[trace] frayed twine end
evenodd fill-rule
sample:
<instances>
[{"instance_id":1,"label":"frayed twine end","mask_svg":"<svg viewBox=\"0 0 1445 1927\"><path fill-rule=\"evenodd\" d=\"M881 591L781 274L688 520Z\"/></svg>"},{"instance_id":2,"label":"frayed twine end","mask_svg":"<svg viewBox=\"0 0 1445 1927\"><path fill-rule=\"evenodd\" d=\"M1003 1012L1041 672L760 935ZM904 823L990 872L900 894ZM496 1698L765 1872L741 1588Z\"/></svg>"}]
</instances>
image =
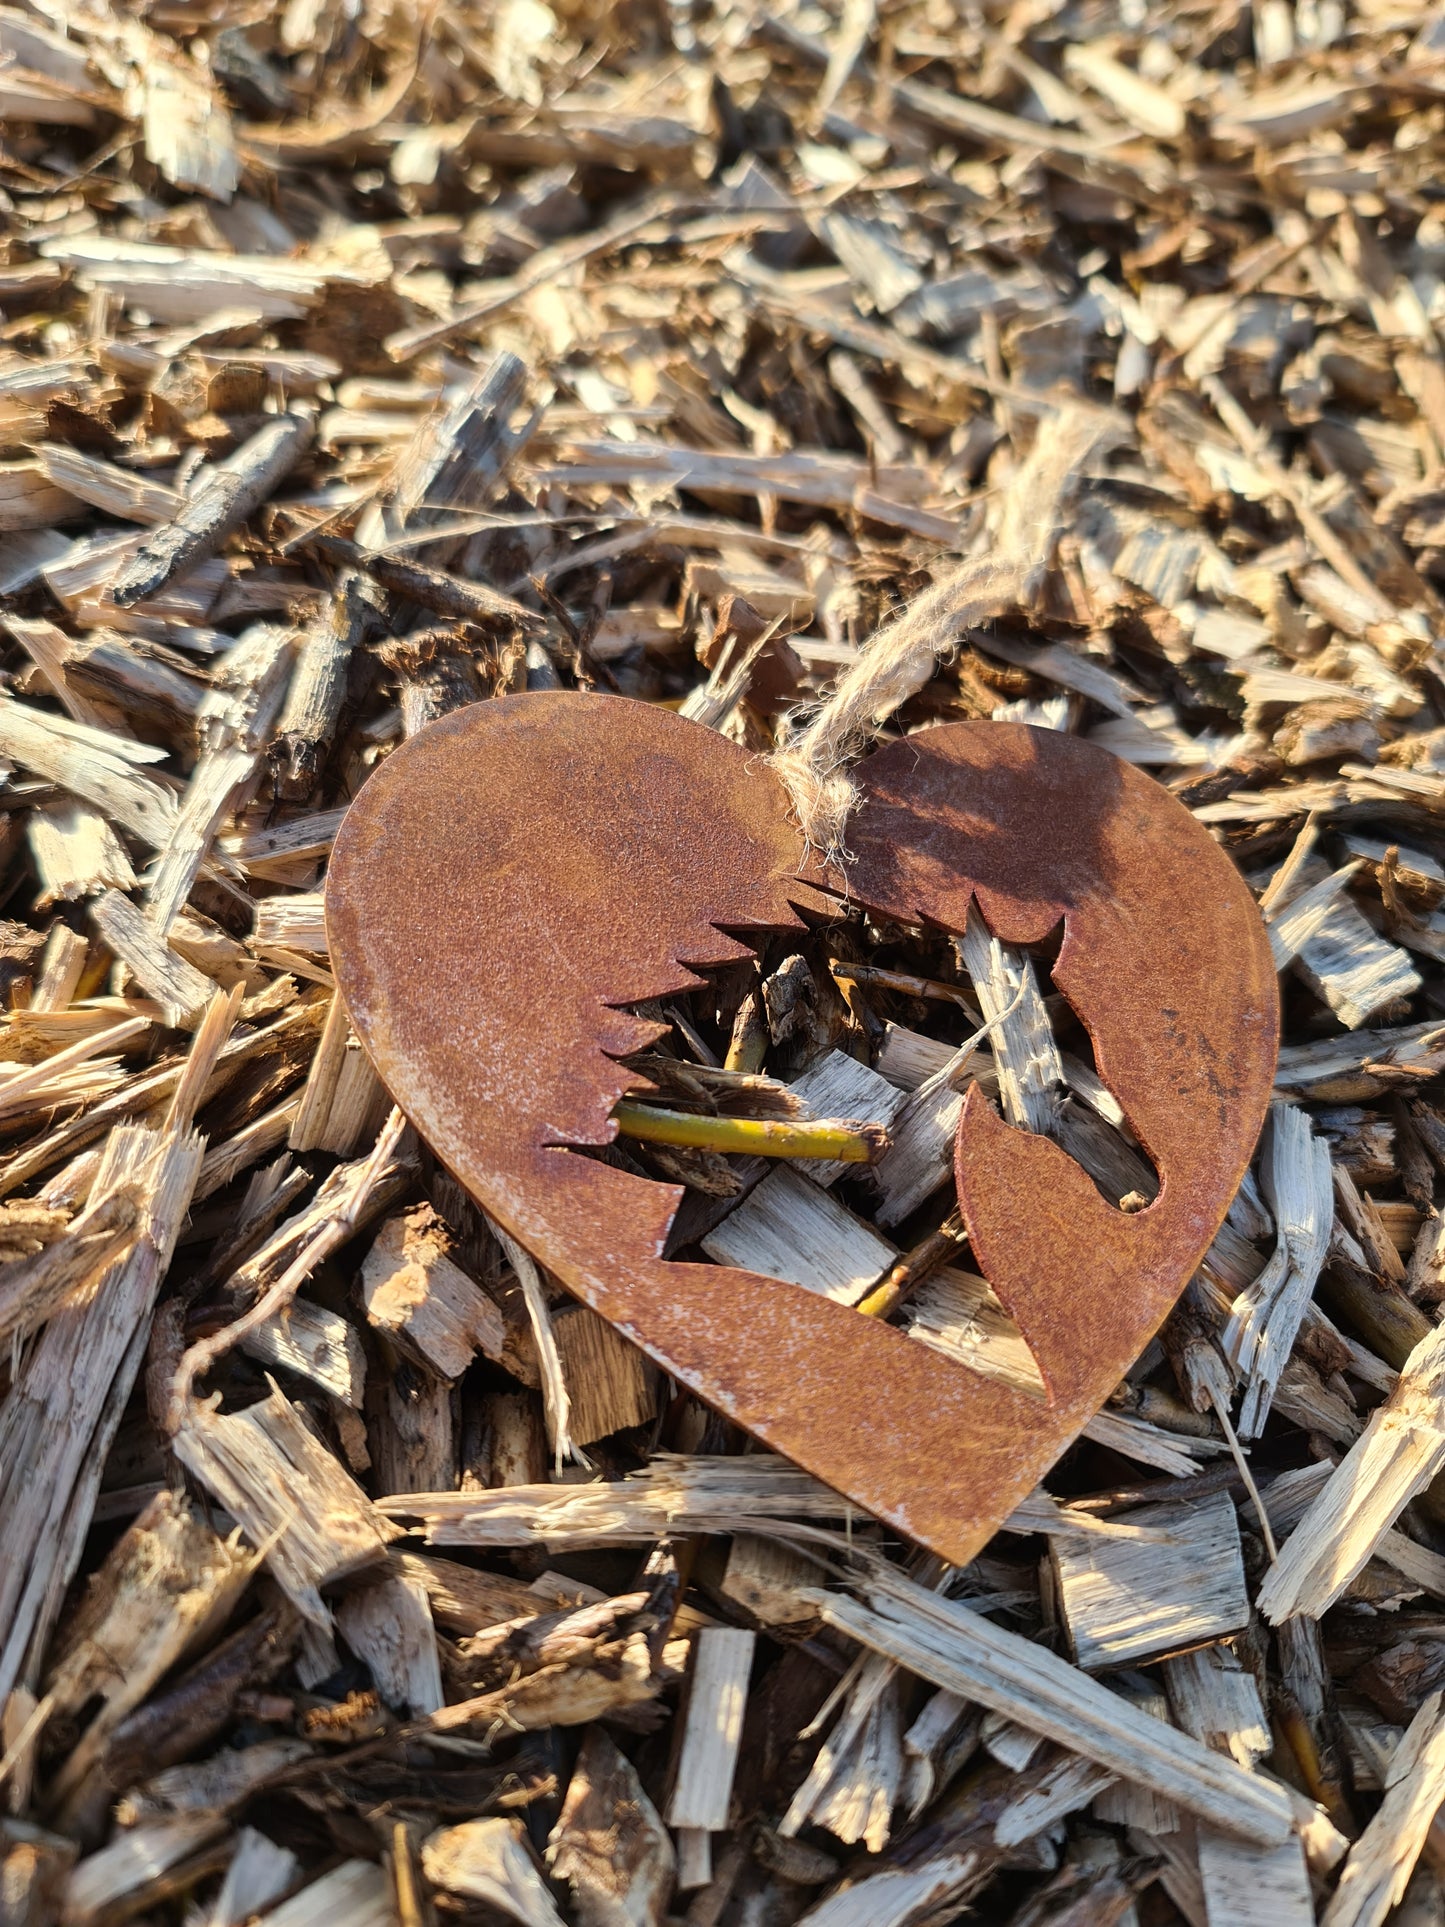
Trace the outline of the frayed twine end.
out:
<instances>
[{"instance_id":1,"label":"frayed twine end","mask_svg":"<svg viewBox=\"0 0 1445 1927\"><path fill-rule=\"evenodd\" d=\"M846 868L855 860L845 843L845 830L857 799L857 786L843 763L827 771L820 771L803 747L784 747L767 760L787 790L804 844L803 867L816 859L824 871L835 877L843 895L847 894Z\"/></svg>"}]
</instances>

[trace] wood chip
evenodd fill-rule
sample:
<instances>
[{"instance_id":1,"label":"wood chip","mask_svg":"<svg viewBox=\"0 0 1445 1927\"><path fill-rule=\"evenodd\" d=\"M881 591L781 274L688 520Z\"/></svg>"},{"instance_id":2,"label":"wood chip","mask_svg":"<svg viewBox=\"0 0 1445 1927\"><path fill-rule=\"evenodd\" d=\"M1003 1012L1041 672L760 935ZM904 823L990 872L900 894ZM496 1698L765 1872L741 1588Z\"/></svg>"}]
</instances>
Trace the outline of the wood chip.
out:
<instances>
[{"instance_id":1,"label":"wood chip","mask_svg":"<svg viewBox=\"0 0 1445 1927\"><path fill-rule=\"evenodd\" d=\"M1076 1662L1087 1671L1115 1667L1235 1631L1247 1621L1249 1607L1234 1505L1222 1494L1193 1507L1147 1508L1116 1516L1115 1523L1141 1528L1139 1537L1050 1541L1060 1609Z\"/></svg>"},{"instance_id":2,"label":"wood chip","mask_svg":"<svg viewBox=\"0 0 1445 1927\"><path fill-rule=\"evenodd\" d=\"M686 1709L667 1818L672 1827L716 1832L728 1826L730 1801L746 1706L749 1675L754 1653L755 1635L748 1631L707 1627L693 1640Z\"/></svg>"},{"instance_id":3,"label":"wood chip","mask_svg":"<svg viewBox=\"0 0 1445 1927\"><path fill-rule=\"evenodd\" d=\"M361 1289L369 1320L421 1364L442 1378L459 1378L478 1350L499 1358L506 1342L506 1326L497 1305L448 1256L452 1241L433 1208L423 1207L385 1222L361 1268Z\"/></svg>"},{"instance_id":4,"label":"wood chip","mask_svg":"<svg viewBox=\"0 0 1445 1927\"><path fill-rule=\"evenodd\" d=\"M197 1409L176 1435L174 1450L190 1472L223 1504L264 1554L278 1582L308 1618L325 1626L330 1620L317 1588L379 1563L395 1530L382 1519L313 1433L298 1410L275 1389L266 1400L244 1412L220 1417Z\"/></svg>"}]
</instances>

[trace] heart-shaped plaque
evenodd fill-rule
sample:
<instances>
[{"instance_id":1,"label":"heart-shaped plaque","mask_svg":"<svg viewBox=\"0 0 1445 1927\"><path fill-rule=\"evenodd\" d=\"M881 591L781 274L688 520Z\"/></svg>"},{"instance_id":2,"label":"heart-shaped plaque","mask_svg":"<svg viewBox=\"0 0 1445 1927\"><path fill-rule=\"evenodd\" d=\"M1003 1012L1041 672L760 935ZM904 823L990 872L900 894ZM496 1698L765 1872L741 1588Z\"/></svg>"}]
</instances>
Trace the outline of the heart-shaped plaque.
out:
<instances>
[{"instance_id":1,"label":"heart-shaped plaque","mask_svg":"<svg viewBox=\"0 0 1445 1927\"><path fill-rule=\"evenodd\" d=\"M971 900L1000 940L1029 945L1065 925L1053 978L1093 1038L1098 1069L1162 1178L1156 1201L1132 1216L1115 1209L1058 1144L1005 1124L976 1086L964 1106L955 1154L959 1201L976 1261L1032 1348L1049 1396L1036 1400L816 1293L743 1270L663 1257L681 1192L568 1149L611 1142L615 1102L644 1081L617 1060L658 1034L628 1006L696 987L695 970L749 955L739 936L798 927L797 911L828 911L827 876L806 861L784 790L767 765L714 732L655 707L607 696L534 692L455 712L401 746L364 787L337 836L326 893L332 959L356 1031L397 1102L478 1202L567 1286L709 1403L878 1517L957 1564L971 1558L1098 1409L1168 1312L1216 1232L1254 1149L1273 1081L1278 1025L1275 970L1255 904L1228 860L1178 802L1137 770L1077 738L1015 725L960 722L884 746L861 765L846 884L850 900L895 921L962 933Z\"/></svg>"}]
</instances>

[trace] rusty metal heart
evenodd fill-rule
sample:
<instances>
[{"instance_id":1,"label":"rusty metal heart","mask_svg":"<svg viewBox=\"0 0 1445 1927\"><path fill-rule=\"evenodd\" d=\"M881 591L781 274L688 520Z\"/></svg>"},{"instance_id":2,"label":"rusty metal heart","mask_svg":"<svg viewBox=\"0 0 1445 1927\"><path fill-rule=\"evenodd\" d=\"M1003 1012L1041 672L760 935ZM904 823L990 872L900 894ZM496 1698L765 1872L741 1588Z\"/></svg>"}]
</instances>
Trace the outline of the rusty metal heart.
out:
<instances>
[{"instance_id":1,"label":"rusty metal heart","mask_svg":"<svg viewBox=\"0 0 1445 1927\"><path fill-rule=\"evenodd\" d=\"M959 1201L977 1262L1032 1348L1049 1395L1038 1401L817 1294L736 1268L669 1260L662 1253L681 1193L567 1149L611 1142L613 1104L641 1081L617 1060L658 1033L628 1006L694 987L696 970L751 954L741 936L798 927L797 911L829 908L773 773L725 738L655 707L611 697L536 692L459 710L406 743L371 778L342 824L327 883L327 921L336 976L358 1035L396 1099L475 1199L564 1283L705 1400L880 1518L956 1563L971 1558L1094 1414L1162 1321L1213 1238L1248 1162L1268 1104L1277 1047L1277 990L1269 946L1252 898L1229 862L1183 807L1148 777L1085 741L1020 726L970 722L937 727L882 748L862 765L848 882L851 899L884 916L961 934L972 899L1001 940L1025 945L1065 926L1053 978L1092 1035L1099 1071L1161 1175L1158 1199L1134 1216L1117 1211L1057 1144L1006 1125L975 1087L960 1119L956 1164Z\"/></svg>"}]
</instances>

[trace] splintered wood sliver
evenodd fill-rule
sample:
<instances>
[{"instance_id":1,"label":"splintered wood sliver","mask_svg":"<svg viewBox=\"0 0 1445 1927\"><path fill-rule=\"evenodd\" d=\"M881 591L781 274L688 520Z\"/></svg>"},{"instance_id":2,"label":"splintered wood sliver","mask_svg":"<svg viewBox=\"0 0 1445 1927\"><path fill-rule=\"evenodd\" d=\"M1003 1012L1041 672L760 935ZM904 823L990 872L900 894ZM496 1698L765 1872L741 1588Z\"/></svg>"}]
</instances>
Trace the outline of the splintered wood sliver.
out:
<instances>
[{"instance_id":1,"label":"splintered wood sliver","mask_svg":"<svg viewBox=\"0 0 1445 1927\"><path fill-rule=\"evenodd\" d=\"M682 1193L569 1150L611 1142L615 1102L645 1082L617 1061L659 1033L627 1006L697 987L696 971L750 955L744 936L799 927L798 910L827 910L826 879L806 859L783 789L766 765L719 735L652 705L596 695L534 692L455 712L398 748L361 791L336 840L325 898L331 957L354 1027L387 1087L476 1201L573 1291L706 1401L864 1508L956 1564L972 1557L1097 1411L1168 1312L1216 1233L1251 1156L1270 1095L1277 1045L1277 987L1268 943L1250 893L1202 827L1154 781L1100 749L1063 734L989 722L942 725L882 748L862 765L846 884L851 901L900 922L962 934L972 899L1001 941L1028 945L1065 925L1054 980L1092 1036L1099 1071L1161 1175L1156 1201L1132 1216L1112 1207L1058 1144L1005 1124L976 1086L964 1106L955 1149L958 1198L977 1263L1032 1348L1049 1395L1045 1401L973 1372L895 1329L799 1287L730 1267L668 1260L661 1254Z\"/></svg>"}]
</instances>

